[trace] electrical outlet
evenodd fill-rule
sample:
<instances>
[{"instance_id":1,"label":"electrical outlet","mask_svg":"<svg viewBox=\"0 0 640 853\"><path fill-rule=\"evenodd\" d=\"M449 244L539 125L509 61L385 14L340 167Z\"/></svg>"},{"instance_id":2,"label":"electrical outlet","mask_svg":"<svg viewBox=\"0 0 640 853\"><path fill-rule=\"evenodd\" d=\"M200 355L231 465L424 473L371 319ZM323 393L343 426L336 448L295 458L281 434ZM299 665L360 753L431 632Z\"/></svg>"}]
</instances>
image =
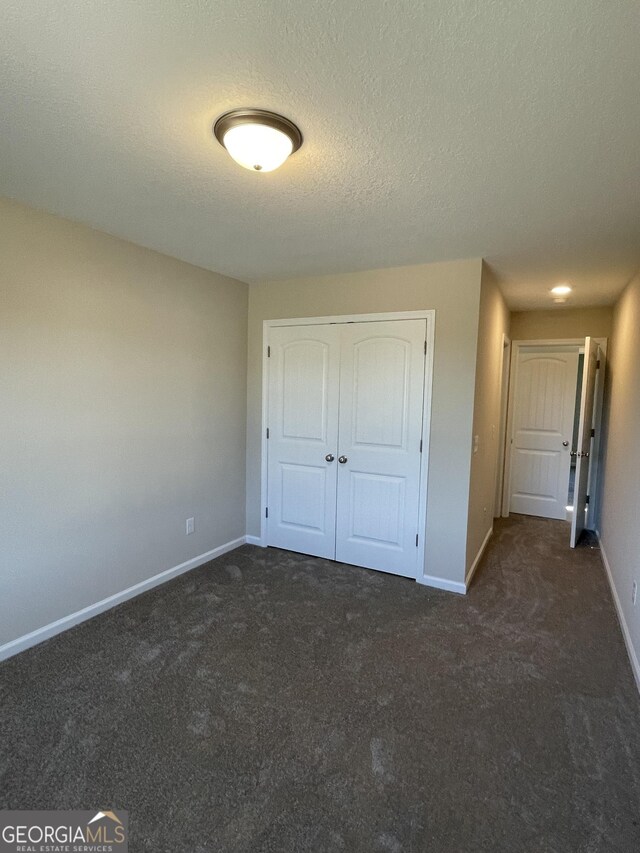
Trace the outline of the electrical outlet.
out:
<instances>
[{"instance_id":1,"label":"electrical outlet","mask_svg":"<svg viewBox=\"0 0 640 853\"><path fill-rule=\"evenodd\" d=\"M189 535L194 533L194 519L193 517L186 519L186 535Z\"/></svg>"},{"instance_id":2,"label":"electrical outlet","mask_svg":"<svg viewBox=\"0 0 640 853\"><path fill-rule=\"evenodd\" d=\"M635 607L636 604L637 596L637 581L633 580L632 591L632 603Z\"/></svg>"}]
</instances>

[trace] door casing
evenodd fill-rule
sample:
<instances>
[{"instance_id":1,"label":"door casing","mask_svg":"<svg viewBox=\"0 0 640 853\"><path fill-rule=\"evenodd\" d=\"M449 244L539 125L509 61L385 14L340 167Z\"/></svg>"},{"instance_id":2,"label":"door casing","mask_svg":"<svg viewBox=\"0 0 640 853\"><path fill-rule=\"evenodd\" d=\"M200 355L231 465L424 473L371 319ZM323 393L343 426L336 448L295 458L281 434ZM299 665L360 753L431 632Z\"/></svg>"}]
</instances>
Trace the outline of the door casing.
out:
<instances>
[{"instance_id":1,"label":"door casing","mask_svg":"<svg viewBox=\"0 0 640 853\"><path fill-rule=\"evenodd\" d=\"M502 347L500 363L500 419L498 431L497 465L496 492L494 503L493 516L497 517L502 516L505 461L507 418L511 364L511 339L503 332L502 339Z\"/></svg>"},{"instance_id":2,"label":"door casing","mask_svg":"<svg viewBox=\"0 0 640 853\"><path fill-rule=\"evenodd\" d=\"M420 486L418 524L419 529L418 552L418 581L424 575L428 476L429 446L431 417L435 328L435 309L416 311L278 319L263 321L262 391L261 440L261 524L260 539L254 543L263 547L267 547L267 521L266 517L268 474L268 452L267 435L269 404L269 367L268 354L270 329L279 326L290 326L336 324L418 319L426 319L426 335L427 349L425 363L422 422L421 428L422 450L420 466Z\"/></svg>"},{"instance_id":3,"label":"door casing","mask_svg":"<svg viewBox=\"0 0 640 853\"><path fill-rule=\"evenodd\" d=\"M578 418L578 430L575 451L577 455L576 462L570 546L575 548L583 530L587 529L588 517L585 517L585 509L581 505L580 497L590 495L590 486L593 490L592 480L593 450L595 439L594 429L599 367L603 359L601 347L588 336L585 342L584 367L580 392L580 406ZM583 456L586 451L587 457ZM591 501L589 496L589 506Z\"/></svg>"}]
</instances>

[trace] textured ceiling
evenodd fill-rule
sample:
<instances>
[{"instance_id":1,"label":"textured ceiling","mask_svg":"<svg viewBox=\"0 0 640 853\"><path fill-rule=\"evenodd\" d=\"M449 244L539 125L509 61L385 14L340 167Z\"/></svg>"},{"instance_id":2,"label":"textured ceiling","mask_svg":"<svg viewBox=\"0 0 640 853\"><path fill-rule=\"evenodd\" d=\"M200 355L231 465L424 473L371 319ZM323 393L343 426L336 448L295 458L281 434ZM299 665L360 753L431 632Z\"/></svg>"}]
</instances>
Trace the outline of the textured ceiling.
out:
<instances>
[{"instance_id":1,"label":"textured ceiling","mask_svg":"<svg viewBox=\"0 0 640 853\"><path fill-rule=\"evenodd\" d=\"M492 265L513 308L549 306L548 287L562 279L574 284L573 305L610 302L640 264L640 2L632 0L322 0L3 0L0 33L0 193L217 271L250 281L482 256ZM257 106L282 112L301 126L306 142L281 170L266 175L239 169L212 137L211 121L223 111L240 106Z\"/></svg>"}]
</instances>

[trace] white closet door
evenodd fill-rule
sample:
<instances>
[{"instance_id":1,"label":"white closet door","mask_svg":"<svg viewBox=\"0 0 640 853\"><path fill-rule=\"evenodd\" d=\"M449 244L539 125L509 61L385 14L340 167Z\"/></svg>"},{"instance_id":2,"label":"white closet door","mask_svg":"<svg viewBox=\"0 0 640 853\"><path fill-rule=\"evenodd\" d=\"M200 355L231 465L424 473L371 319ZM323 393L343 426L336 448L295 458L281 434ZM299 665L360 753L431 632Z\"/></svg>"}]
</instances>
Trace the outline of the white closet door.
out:
<instances>
[{"instance_id":1,"label":"white closet door","mask_svg":"<svg viewBox=\"0 0 640 853\"><path fill-rule=\"evenodd\" d=\"M276 327L270 331L269 390L268 492L268 545L333 559L335 555L335 531L339 373L339 327L335 325Z\"/></svg>"},{"instance_id":2,"label":"white closet door","mask_svg":"<svg viewBox=\"0 0 640 853\"><path fill-rule=\"evenodd\" d=\"M407 320L348 324L341 327L341 351L338 462L338 490L336 532L336 557L338 561L411 577L416 577L420 468L420 451L425 361L424 351L426 330L426 320Z\"/></svg>"}]
</instances>

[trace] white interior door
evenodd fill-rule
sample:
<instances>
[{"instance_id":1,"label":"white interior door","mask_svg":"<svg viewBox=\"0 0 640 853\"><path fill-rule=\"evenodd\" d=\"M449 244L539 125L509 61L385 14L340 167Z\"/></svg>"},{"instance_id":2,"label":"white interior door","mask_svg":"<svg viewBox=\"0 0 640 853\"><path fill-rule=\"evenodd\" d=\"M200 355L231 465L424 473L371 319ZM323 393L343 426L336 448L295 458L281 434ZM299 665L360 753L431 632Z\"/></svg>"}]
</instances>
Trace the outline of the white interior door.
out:
<instances>
[{"instance_id":1,"label":"white interior door","mask_svg":"<svg viewBox=\"0 0 640 853\"><path fill-rule=\"evenodd\" d=\"M578 364L578 347L554 350L524 347L519 352L516 367L514 414L511 448L510 512L560 519L565 519L570 470L570 444L572 439Z\"/></svg>"},{"instance_id":2,"label":"white interior door","mask_svg":"<svg viewBox=\"0 0 640 853\"><path fill-rule=\"evenodd\" d=\"M333 559L335 555L335 527L337 464L336 458L337 442L340 350L338 325L319 325L299 327L274 327L270 332L268 478L268 545Z\"/></svg>"},{"instance_id":3,"label":"white interior door","mask_svg":"<svg viewBox=\"0 0 640 853\"><path fill-rule=\"evenodd\" d=\"M592 441L592 430L594 423L594 400L600 350L596 342L587 336L585 344L584 365L579 420L579 424L576 451L577 455L575 475L574 496L570 543L571 547L575 547L580 536L586 525L588 483L591 459Z\"/></svg>"},{"instance_id":4,"label":"white interior door","mask_svg":"<svg viewBox=\"0 0 640 853\"><path fill-rule=\"evenodd\" d=\"M422 417L425 368L426 323L425 319L275 327L270 332L267 489L267 544L410 577L417 577L417 542L420 484Z\"/></svg>"},{"instance_id":5,"label":"white interior door","mask_svg":"<svg viewBox=\"0 0 640 853\"><path fill-rule=\"evenodd\" d=\"M338 452L338 483L336 537L336 557L338 561L412 577L416 577L423 391L424 385L426 323L423 319L349 324L342 327L342 337Z\"/></svg>"}]
</instances>

